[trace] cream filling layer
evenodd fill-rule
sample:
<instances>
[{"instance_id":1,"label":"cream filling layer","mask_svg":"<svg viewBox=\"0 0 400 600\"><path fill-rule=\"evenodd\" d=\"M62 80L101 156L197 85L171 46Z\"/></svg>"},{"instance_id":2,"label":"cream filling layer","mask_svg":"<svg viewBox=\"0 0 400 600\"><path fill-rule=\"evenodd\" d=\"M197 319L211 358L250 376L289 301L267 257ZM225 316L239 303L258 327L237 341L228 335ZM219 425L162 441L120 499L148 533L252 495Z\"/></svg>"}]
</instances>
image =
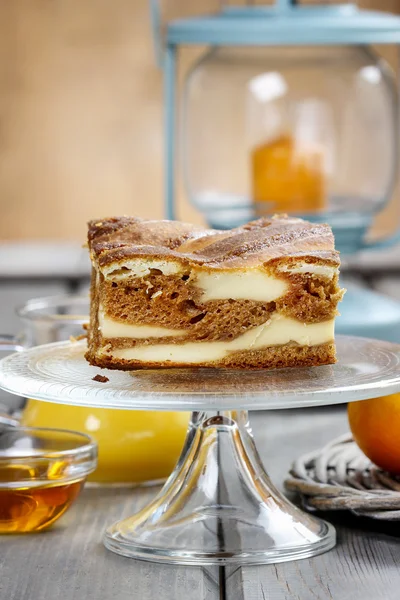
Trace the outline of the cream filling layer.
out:
<instances>
[{"instance_id":1,"label":"cream filling layer","mask_svg":"<svg viewBox=\"0 0 400 600\"><path fill-rule=\"evenodd\" d=\"M179 330L147 325L135 325L123 323L120 322L105 316L103 311L99 310L99 329L103 337L108 339L119 338L146 339L151 338L174 337L185 335L187 335L187 330Z\"/></svg>"},{"instance_id":2,"label":"cream filling layer","mask_svg":"<svg viewBox=\"0 0 400 600\"><path fill-rule=\"evenodd\" d=\"M248 270L231 272L227 271L214 272L195 270L196 276L194 284L202 290L201 302L206 302L212 300L232 299L237 300L245 299L257 301L270 302L275 301L287 293L289 286L286 281L272 276L259 269L252 269Z\"/></svg>"},{"instance_id":3,"label":"cream filling layer","mask_svg":"<svg viewBox=\"0 0 400 600\"><path fill-rule=\"evenodd\" d=\"M325 265L311 264L303 263L295 266L291 266L285 265L279 268L280 271L292 274L312 274L332 279L337 272L338 274L338 267L330 265Z\"/></svg>"},{"instance_id":4,"label":"cream filling layer","mask_svg":"<svg viewBox=\"0 0 400 600\"><path fill-rule=\"evenodd\" d=\"M284 280L269 274L262 270L256 268L245 270L205 270L194 267L191 271L190 284L201 289L200 302L206 302L212 300L223 300L227 299L240 300L244 299L256 301L269 302L276 301L288 292L290 284ZM145 278L150 274L152 269L159 270L163 276L176 275L182 273L186 270L183 265L175 261L155 259L150 260L132 259L119 264L113 264L102 267L103 275L112 280L121 280L132 277L137 278ZM279 269L282 273L297 274L312 274L332 279L339 269L335 266L301 263L292 266L284 265Z\"/></svg>"},{"instance_id":5,"label":"cream filling layer","mask_svg":"<svg viewBox=\"0 0 400 600\"><path fill-rule=\"evenodd\" d=\"M246 332L234 340L228 341L198 342L185 342L181 344L164 344L136 346L132 348L115 349L105 353L118 359L133 360L148 362L169 362L185 364L192 364L210 362L224 359L232 352L237 351L261 349L267 347L295 342L302 346L311 346L318 345L333 341L334 337L334 319L320 323L308 324L286 317L276 313L265 323Z\"/></svg>"},{"instance_id":6,"label":"cream filling layer","mask_svg":"<svg viewBox=\"0 0 400 600\"><path fill-rule=\"evenodd\" d=\"M237 299L245 299L268 302L274 301L287 293L289 286L285 280L269 275L261 269L253 269L237 271L211 271L193 268L191 272L192 276L190 283L202 290L201 301L206 302L210 300ZM130 277L144 278L148 276L152 269L156 269L166 276L179 274L185 271L184 267L176 261L156 260L135 260L126 260L124 263L102 266L102 272L104 276L112 280L122 280Z\"/></svg>"},{"instance_id":7,"label":"cream filling layer","mask_svg":"<svg viewBox=\"0 0 400 600\"><path fill-rule=\"evenodd\" d=\"M168 260L152 259L150 260L136 259L128 260L121 263L115 263L101 267L101 271L105 277L113 280L116 279L120 280L130 277L144 278L150 274L151 269L157 269L164 275L171 275L183 272L184 268L180 263L172 260Z\"/></svg>"}]
</instances>

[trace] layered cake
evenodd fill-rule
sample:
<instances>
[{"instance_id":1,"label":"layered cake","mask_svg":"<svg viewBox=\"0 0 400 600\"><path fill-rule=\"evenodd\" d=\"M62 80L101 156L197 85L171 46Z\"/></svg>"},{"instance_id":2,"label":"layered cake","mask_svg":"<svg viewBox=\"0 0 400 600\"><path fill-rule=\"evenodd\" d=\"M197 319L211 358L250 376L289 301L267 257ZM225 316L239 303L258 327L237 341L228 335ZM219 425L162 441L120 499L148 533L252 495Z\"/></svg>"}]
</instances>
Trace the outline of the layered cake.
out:
<instances>
[{"instance_id":1,"label":"layered cake","mask_svg":"<svg viewBox=\"0 0 400 600\"><path fill-rule=\"evenodd\" d=\"M335 362L334 324L338 303L343 293L338 284L339 257L330 228L323 224L313 224L300 219L281 216L270 219L263 218L229 231L208 230L180 222L143 220L131 217L109 218L89 223L88 240L92 264L91 307L87 359L94 366L130 370L143 368L192 366L241 369L316 366Z\"/></svg>"}]
</instances>

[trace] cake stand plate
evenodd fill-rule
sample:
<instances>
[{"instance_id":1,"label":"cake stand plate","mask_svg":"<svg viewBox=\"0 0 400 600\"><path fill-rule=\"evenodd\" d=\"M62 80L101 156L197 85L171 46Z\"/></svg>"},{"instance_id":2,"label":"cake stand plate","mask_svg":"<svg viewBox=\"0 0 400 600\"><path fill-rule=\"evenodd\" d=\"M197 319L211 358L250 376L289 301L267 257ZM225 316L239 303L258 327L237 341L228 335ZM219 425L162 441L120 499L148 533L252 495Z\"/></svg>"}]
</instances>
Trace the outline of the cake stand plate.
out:
<instances>
[{"instance_id":1,"label":"cake stand plate","mask_svg":"<svg viewBox=\"0 0 400 600\"><path fill-rule=\"evenodd\" d=\"M364 399L400 391L400 345L353 337L339 337L337 341L339 362L335 365L308 369L260 370L246 371L199 369L144 370L130 373L102 370L108 381L104 383L92 380L101 371L87 364L84 358L85 344L65 342L33 348L7 357L0 362L0 387L12 393L49 401L104 408L186 410L193 410L183 451L174 471L155 499L137 514L108 528L104 537L105 546L114 552L133 558L177 564L265 564L310 557L330 549L335 545L335 531L331 525L298 509L275 488L264 469L253 440L246 409L269 409L330 404Z\"/></svg>"}]
</instances>

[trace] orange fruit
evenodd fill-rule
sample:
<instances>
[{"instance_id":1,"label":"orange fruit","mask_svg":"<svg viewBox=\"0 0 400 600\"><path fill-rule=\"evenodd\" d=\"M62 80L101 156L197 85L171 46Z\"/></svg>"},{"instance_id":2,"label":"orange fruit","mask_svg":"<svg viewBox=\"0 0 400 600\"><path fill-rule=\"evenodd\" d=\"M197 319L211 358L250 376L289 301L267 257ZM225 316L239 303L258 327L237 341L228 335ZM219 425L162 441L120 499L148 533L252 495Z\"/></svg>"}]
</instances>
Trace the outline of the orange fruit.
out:
<instances>
[{"instance_id":1,"label":"orange fruit","mask_svg":"<svg viewBox=\"0 0 400 600\"><path fill-rule=\"evenodd\" d=\"M355 441L359 447L370 460L382 469L395 474L400 474L400 393L367 400L355 402L348 404L348 415L350 427Z\"/></svg>"}]
</instances>

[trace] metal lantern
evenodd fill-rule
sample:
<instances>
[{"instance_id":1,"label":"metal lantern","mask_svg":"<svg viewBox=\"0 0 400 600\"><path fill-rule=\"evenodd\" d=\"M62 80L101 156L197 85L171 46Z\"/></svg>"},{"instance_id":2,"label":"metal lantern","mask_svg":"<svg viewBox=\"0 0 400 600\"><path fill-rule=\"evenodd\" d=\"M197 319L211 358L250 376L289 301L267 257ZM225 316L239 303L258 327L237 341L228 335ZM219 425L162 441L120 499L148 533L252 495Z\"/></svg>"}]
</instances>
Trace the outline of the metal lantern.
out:
<instances>
[{"instance_id":1,"label":"metal lantern","mask_svg":"<svg viewBox=\"0 0 400 600\"><path fill-rule=\"evenodd\" d=\"M266 7L224 8L216 15L171 21L165 26L164 47L158 46L163 57L165 91L166 157L165 211L167 218L175 218L176 137L179 129L181 168L189 200L202 214L211 227L222 229L234 227L259 216L282 212L329 223L334 231L337 249L348 256L362 249L383 246L400 239L399 231L387 239L370 242L367 235L375 217L391 198L397 176L398 154L398 95L394 74L390 68L372 49L373 44L400 44L400 17L391 14L359 10L354 4L305 6L289 0L276 0L275 5ZM338 331L390 338L394 324L400 325L400 306L388 308L389 321L376 327L370 318L364 317L358 326L354 313L361 297L350 292L344 301ZM178 48L183 45L204 45L208 48L190 71L184 84L179 119L177 113L175 69ZM153 19L157 23L158 2L153 0ZM371 311L377 308L378 300L371 297Z\"/></svg>"}]
</instances>

